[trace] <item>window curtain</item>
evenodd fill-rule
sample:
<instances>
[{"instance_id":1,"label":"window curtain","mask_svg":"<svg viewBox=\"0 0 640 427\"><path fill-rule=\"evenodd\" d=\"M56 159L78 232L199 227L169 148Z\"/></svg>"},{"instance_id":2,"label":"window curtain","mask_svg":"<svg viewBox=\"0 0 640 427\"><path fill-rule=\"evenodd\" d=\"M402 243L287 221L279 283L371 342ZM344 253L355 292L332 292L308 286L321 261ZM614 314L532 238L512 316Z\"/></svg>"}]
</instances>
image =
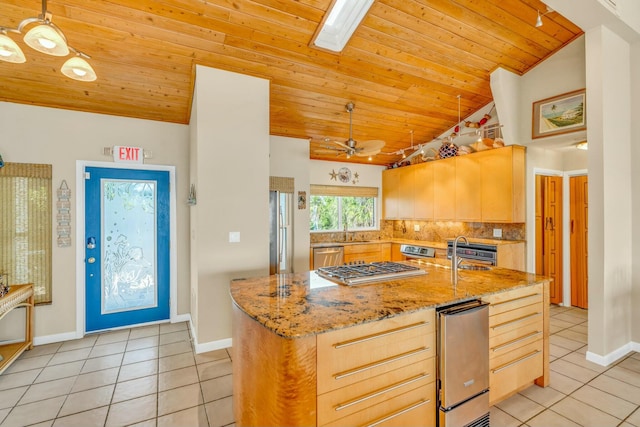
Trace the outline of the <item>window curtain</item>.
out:
<instances>
[{"instance_id":1,"label":"window curtain","mask_svg":"<svg viewBox=\"0 0 640 427\"><path fill-rule=\"evenodd\" d=\"M35 301L38 305L52 303L51 278L52 224L51 188L52 166L43 164L5 163L4 167L0 168L0 272L8 275L8 284L32 283L34 287Z\"/></svg>"}]
</instances>

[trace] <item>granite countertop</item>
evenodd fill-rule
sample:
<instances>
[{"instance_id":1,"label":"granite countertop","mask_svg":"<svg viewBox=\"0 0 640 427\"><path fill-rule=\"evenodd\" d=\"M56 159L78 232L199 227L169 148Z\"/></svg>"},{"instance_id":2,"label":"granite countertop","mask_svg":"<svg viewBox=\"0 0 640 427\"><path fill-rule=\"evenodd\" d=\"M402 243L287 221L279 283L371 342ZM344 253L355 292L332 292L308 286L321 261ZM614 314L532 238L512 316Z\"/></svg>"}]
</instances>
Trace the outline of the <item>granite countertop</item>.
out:
<instances>
[{"instance_id":1,"label":"granite countertop","mask_svg":"<svg viewBox=\"0 0 640 427\"><path fill-rule=\"evenodd\" d=\"M476 271L460 270L458 274L458 285L454 288L451 283L450 270L446 261L411 262L426 270L426 275L355 286L338 285L321 277L314 271L303 273L274 275L266 277L239 279L231 282L230 292L233 302L249 316L276 334L286 338L297 338L382 319L427 308L434 308L500 292L511 289L546 282L548 278L528 273L495 267L488 271Z\"/></svg>"}]
</instances>

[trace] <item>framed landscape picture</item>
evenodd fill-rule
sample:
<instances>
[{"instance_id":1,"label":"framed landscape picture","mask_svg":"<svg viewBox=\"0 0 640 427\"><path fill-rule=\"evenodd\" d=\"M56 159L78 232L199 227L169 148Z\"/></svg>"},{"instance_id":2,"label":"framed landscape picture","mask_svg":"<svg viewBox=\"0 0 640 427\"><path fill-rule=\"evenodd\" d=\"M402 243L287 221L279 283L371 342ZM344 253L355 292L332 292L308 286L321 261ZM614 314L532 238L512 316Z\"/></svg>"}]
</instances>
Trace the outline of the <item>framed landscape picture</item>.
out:
<instances>
[{"instance_id":1,"label":"framed landscape picture","mask_svg":"<svg viewBox=\"0 0 640 427\"><path fill-rule=\"evenodd\" d=\"M582 89L534 102L533 107L532 134L533 139L540 138L584 130L586 129L586 94L585 89Z\"/></svg>"}]
</instances>

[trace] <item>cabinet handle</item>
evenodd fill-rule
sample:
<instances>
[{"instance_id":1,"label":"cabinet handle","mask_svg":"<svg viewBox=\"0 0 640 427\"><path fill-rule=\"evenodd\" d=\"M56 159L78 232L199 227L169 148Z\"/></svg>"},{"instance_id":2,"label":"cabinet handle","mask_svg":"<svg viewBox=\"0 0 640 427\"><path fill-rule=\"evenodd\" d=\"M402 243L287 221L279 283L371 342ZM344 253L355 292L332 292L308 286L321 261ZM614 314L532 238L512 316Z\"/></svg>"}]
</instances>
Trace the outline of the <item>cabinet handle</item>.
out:
<instances>
[{"instance_id":1,"label":"cabinet handle","mask_svg":"<svg viewBox=\"0 0 640 427\"><path fill-rule=\"evenodd\" d=\"M528 319L538 316L539 316L543 313L540 312L536 312L507 322L494 326L490 329L495 330L500 329L506 326L521 322Z\"/></svg>"},{"instance_id":2,"label":"cabinet handle","mask_svg":"<svg viewBox=\"0 0 640 427\"><path fill-rule=\"evenodd\" d=\"M513 361L498 368L492 370L492 373L497 373L512 366L522 362L531 358L535 356L539 353L541 352L541 350L537 350L519 359Z\"/></svg>"},{"instance_id":3,"label":"cabinet handle","mask_svg":"<svg viewBox=\"0 0 640 427\"><path fill-rule=\"evenodd\" d=\"M400 332L406 331L428 325L430 322L421 322L398 328L387 331L348 341L346 341L334 344L334 348L338 349L352 345L358 344L364 342L391 335Z\"/></svg>"},{"instance_id":4,"label":"cabinet handle","mask_svg":"<svg viewBox=\"0 0 640 427\"><path fill-rule=\"evenodd\" d=\"M361 403L378 396L382 395L386 393L403 387L426 378L429 377L429 374L421 374L403 382L395 384L387 388L380 390L376 392L362 397L345 403L339 404L335 407L335 411L339 411L354 405Z\"/></svg>"},{"instance_id":5,"label":"cabinet handle","mask_svg":"<svg viewBox=\"0 0 640 427\"><path fill-rule=\"evenodd\" d=\"M535 297L541 296L543 294L539 293L535 293L535 294L526 295L524 296L512 299L499 302L493 303L492 304L494 307L503 304L510 303L514 301L519 301L529 299Z\"/></svg>"},{"instance_id":6,"label":"cabinet handle","mask_svg":"<svg viewBox=\"0 0 640 427\"><path fill-rule=\"evenodd\" d=\"M493 353L494 352L499 351L505 348L507 348L513 345L532 337L542 334L542 331L535 331L526 335L511 341L492 348Z\"/></svg>"},{"instance_id":7,"label":"cabinet handle","mask_svg":"<svg viewBox=\"0 0 640 427\"><path fill-rule=\"evenodd\" d=\"M424 400L403 409L397 412L378 420L371 424L367 425L367 427L374 427L385 422L397 417L408 412L431 402L430 398L429 400L424 401Z\"/></svg>"},{"instance_id":8,"label":"cabinet handle","mask_svg":"<svg viewBox=\"0 0 640 427\"><path fill-rule=\"evenodd\" d=\"M372 369L397 361L422 353L432 350L430 347L426 347L401 354L397 356L392 357L367 365L351 370L340 373L334 375L334 380L339 380L352 375L363 372L367 370Z\"/></svg>"}]
</instances>

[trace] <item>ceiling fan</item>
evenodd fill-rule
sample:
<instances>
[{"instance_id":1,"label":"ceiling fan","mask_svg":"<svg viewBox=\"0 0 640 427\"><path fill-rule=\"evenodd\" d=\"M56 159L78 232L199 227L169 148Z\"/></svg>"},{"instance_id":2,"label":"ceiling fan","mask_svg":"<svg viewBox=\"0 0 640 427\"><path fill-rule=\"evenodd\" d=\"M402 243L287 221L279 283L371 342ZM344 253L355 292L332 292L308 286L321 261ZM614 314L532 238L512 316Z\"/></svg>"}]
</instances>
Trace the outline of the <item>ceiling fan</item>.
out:
<instances>
[{"instance_id":1,"label":"ceiling fan","mask_svg":"<svg viewBox=\"0 0 640 427\"><path fill-rule=\"evenodd\" d=\"M378 154L384 146L385 142L381 140L369 140L359 143L354 140L352 136L352 115L355 106L353 102L348 102L345 107L347 112L349 112L349 139L343 143L326 137L325 142L330 142L337 145L337 147L328 146L324 149L321 149L314 151L318 154L326 154L337 153L338 156L345 153L347 158L349 158L353 155L360 156L372 156Z\"/></svg>"}]
</instances>

